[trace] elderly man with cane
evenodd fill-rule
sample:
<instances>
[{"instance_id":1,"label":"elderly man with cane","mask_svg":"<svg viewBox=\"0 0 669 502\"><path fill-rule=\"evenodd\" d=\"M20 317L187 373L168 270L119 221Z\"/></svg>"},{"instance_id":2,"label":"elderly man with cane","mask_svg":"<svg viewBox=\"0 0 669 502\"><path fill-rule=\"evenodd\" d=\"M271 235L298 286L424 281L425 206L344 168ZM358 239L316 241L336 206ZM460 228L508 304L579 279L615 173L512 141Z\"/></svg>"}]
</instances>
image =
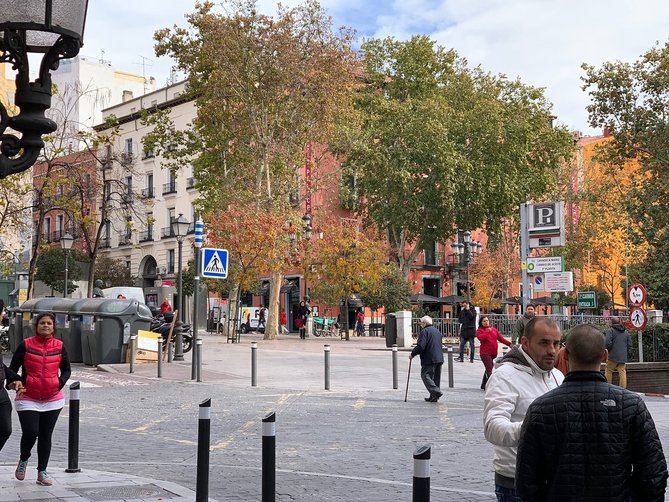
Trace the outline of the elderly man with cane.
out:
<instances>
[{"instance_id":1,"label":"elderly man with cane","mask_svg":"<svg viewBox=\"0 0 669 502\"><path fill-rule=\"evenodd\" d=\"M428 316L424 316L420 320L421 331L418 338L417 345L412 351L410 355L410 359L420 354L421 366L421 377L425 386L431 395L424 400L428 402L437 402L442 395L440 387L441 368L444 362L442 344L442 333L432 325L432 318Z\"/></svg>"}]
</instances>

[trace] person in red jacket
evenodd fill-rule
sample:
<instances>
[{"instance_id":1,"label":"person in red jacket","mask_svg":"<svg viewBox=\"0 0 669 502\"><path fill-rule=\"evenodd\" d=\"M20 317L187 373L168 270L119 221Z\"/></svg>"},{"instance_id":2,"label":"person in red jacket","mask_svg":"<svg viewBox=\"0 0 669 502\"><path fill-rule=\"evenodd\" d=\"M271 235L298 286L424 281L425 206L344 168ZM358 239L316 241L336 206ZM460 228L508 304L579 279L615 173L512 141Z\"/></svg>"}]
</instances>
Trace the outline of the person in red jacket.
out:
<instances>
[{"instance_id":1,"label":"person in red jacket","mask_svg":"<svg viewBox=\"0 0 669 502\"><path fill-rule=\"evenodd\" d=\"M52 313L40 313L35 320L35 336L26 339L17 348L9 367L12 371L17 372L22 368L21 377L25 390L15 398L15 404L22 430L20 445L20 459L14 476L21 481L25 478L27 465L33 446L37 441L38 466L37 485L51 486L53 482L46 471L51 449L51 436L65 399L62 389L71 375L70 361L62 341L54 338L55 318Z\"/></svg>"},{"instance_id":2,"label":"person in red jacket","mask_svg":"<svg viewBox=\"0 0 669 502\"><path fill-rule=\"evenodd\" d=\"M168 312L172 312L172 307L170 303L167 299L165 299L160 306L160 314L163 315Z\"/></svg>"},{"instance_id":3,"label":"person in red jacket","mask_svg":"<svg viewBox=\"0 0 669 502\"><path fill-rule=\"evenodd\" d=\"M493 370L493 360L498 356L498 341L510 347L512 342L503 337L496 328L490 326L490 321L487 316L483 316L480 320L479 327L476 332L476 337L480 342L480 347L479 351L481 359L484 365L485 369L481 385L481 389L485 389L485 385Z\"/></svg>"}]
</instances>

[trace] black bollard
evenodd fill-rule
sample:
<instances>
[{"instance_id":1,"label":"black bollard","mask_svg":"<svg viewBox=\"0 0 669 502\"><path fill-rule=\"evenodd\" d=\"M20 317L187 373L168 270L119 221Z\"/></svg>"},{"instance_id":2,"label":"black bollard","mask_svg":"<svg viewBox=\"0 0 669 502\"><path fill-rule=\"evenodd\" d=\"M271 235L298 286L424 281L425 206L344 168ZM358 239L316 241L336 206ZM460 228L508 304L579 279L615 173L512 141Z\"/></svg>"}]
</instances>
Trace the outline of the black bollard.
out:
<instances>
[{"instance_id":1,"label":"black bollard","mask_svg":"<svg viewBox=\"0 0 669 502\"><path fill-rule=\"evenodd\" d=\"M196 486L196 502L208 502L210 446L211 397L199 404L198 438L197 461Z\"/></svg>"},{"instance_id":2,"label":"black bollard","mask_svg":"<svg viewBox=\"0 0 669 502\"><path fill-rule=\"evenodd\" d=\"M430 502L430 469L431 447L428 445L424 445L415 450L413 455L414 461L413 484L413 502Z\"/></svg>"},{"instance_id":3,"label":"black bollard","mask_svg":"<svg viewBox=\"0 0 669 502\"><path fill-rule=\"evenodd\" d=\"M203 342L201 338L198 338L195 342L195 352L197 357L196 368L196 382L202 382L202 344Z\"/></svg>"},{"instance_id":4,"label":"black bollard","mask_svg":"<svg viewBox=\"0 0 669 502\"><path fill-rule=\"evenodd\" d=\"M162 336L159 336L157 342L158 346L157 351L157 377L160 378L162 377L162 367L163 347L163 343Z\"/></svg>"},{"instance_id":5,"label":"black bollard","mask_svg":"<svg viewBox=\"0 0 669 502\"><path fill-rule=\"evenodd\" d=\"M69 422L68 445L68 466L65 472L70 473L77 473L81 471L78 465L79 443L79 428L80 406L80 382L76 381L70 385L69 400Z\"/></svg>"},{"instance_id":6,"label":"black bollard","mask_svg":"<svg viewBox=\"0 0 669 502\"><path fill-rule=\"evenodd\" d=\"M453 364L453 350L450 346L447 350L448 354L448 372L449 388L453 388L454 387Z\"/></svg>"},{"instance_id":7,"label":"black bollard","mask_svg":"<svg viewBox=\"0 0 669 502\"><path fill-rule=\"evenodd\" d=\"M167 351L168 349L167 361L168 363L172 363L173 362L174 352L174 347L173 343L169 343L168 346Z\"/></svg>"},{"instance_id":8,"label":"black bollard","mask_svg":"<svg viewBox=\"0 0 669 502\"><path fill-rule=\"evenodd\" d=\"M393 344L392 349L392 361L393 383L393 389L398 389L398 349L396 344Z\"/></svg>"},{"instance_id":9,"label":"black bollard","mask_svg":"<svg viewBox=\"0 0 669 502\"><path fill-rule=\"evenodd\" d=\"M325 343L324 348L324 384L325 390L330 390L330 354L331 346Z\"/></svg>"},{"instance_id":10,"label":"black bollard","mask_svg":"<svg viewBox=\"0 0 669 502\"><path fill-rule=\"evenodd\" d=\"M257 385L257 342L252 342L251 345L251 385L256 388Z\"/></svg>"},{"instance_id":11,"label":"black bollard","mask_svg":"<svg viewBox=\"0 0 669 502\"><path fill-rule=\"evenodd\" d=\"M262 502L275 502L276 494L275 477L276 479L276 430L275 426L276 420L276 412L271 412L262 419Z\"/></svg>"},{"instance_id":12,"label":"black bollard","mask_svg":"<svg viewBox=\"0 0 669 502\"><path fill-rule=\"evenodd\" d=\"M137 336L138 335L134 334L130 336L130 364L129 373L134 373L134 369L136 356L137 342Z\"/></svg>"}]
</instances>

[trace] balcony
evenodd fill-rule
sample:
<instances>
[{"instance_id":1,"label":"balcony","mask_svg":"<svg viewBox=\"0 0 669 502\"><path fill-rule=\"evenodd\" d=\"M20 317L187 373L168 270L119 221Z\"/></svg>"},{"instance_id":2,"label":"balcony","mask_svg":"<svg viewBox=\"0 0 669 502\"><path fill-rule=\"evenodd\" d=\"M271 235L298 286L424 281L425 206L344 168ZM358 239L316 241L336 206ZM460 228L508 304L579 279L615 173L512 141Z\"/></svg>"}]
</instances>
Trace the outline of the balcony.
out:
<instances>
[{"instance_id":1,"label":"balcony","mask_svg":"<svg viewBox=\"0 0 669 502\"><path fill-rule=\"evenodd\" d=\"M163 227L161 230L161 238L170 238L175 237L171 226L167 226L169 227Z\"/></svg>"},{"instance_id":2,"label":"balcony","mask_svg":"<svg viewBox=\"0 0 669 502\"><path fill-rule=\"evenodd\" d=\"M143 198L146 199L151 199L155 196L153 187L149 187L142 189L141 193Z\"/></svg>"},{"instance_id":3,"label":"balcony","mask_svg":"<svg viewBox=\"0 0 669 502\"><path fill-rule=\"evenodd\" d=\"M132 236L131 232L128 231L118 232L118 247L130 245L132 244Z\"/></svg>"},{"instance_id":4,"label":"balcony","mask_svg":"<svg viewBox=\"0 0 669 502\"><path fill-rule=\"evenodd\" d=\"M186 188L189 189L194 189L196 188L195 185L196 184L195 179L194 177L188 177L187 180Z\"/></svg>"},{"instance_id":5,"label":"balcony","mask_svg":"<svg viewBox=\"0 0 669 502\"><path fill-rule=\"evenodd\" d=\"M139 235L139 241L140 243L145 242L149 242L153 241L153 227L148 227L147 229L140 232Z\"/></svg>"},{"instance_id":6,"label":"balcony","mask_svg":"<svg viewBox=\"0 0 669 502\"><path fill-rule=\"evenodd\" d=\"M176 194L177 190L176 185L176 180L173 180L169 182L164 184L163 185L163 189L162 193L163 195L172 194Z\"/></svg>"},{"instance_id":7,"label":"balcony","mask_svg":"<svg viewBox=\"0 0 669 502\"><path fill-rule=\"evenodd\" d=\"M100 239L98 247L100 249L106 249L111 248L111 241L110 237L104 237Z\"/></svg>"}]
</instances>

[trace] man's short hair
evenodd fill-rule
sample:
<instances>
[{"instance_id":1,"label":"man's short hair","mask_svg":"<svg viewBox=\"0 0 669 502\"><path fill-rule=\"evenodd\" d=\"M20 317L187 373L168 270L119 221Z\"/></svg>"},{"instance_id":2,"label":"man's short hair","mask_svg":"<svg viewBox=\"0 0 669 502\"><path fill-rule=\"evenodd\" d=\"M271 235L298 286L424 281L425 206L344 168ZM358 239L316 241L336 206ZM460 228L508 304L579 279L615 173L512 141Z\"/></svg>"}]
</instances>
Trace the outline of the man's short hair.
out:
<instances>
[{"instance_id":1,"label":"man's short hair","mask_svg":"<svg viewBox=\"0 0 669 502\"><path fill-rule=\"evenodd\" d=\"M420 323L422 323L430 326L433 325L433 321L431 317L429 316L424 316L420 318Z\"/></svg>"},{"instance_id":2,"label":"man's short hair","mask_svg":"<svg viewBox=\"0 0 669 502\"><path fill-rule=\"evenodd\" d=\"M605 349L605 339L603 333L593 325L587 324L581 324L572 329L566 341L566 346L571 362L583 365L592 365L601 361L602 355Z\"/></svg>"},{"instance_id":3,"label":"man's short hair","mask_svg":"<svg viewBox=\"0 0 669 502\"><path fill-rule=\"evenodd\" d=\"M526 325L523 334L529 341L538 331L538 326L541 324L546 326L549 328L554 329L560 332L560 328L558 324L552 318L546 317L534 317L528 321Z\"/></svg>"}]
</instances>

